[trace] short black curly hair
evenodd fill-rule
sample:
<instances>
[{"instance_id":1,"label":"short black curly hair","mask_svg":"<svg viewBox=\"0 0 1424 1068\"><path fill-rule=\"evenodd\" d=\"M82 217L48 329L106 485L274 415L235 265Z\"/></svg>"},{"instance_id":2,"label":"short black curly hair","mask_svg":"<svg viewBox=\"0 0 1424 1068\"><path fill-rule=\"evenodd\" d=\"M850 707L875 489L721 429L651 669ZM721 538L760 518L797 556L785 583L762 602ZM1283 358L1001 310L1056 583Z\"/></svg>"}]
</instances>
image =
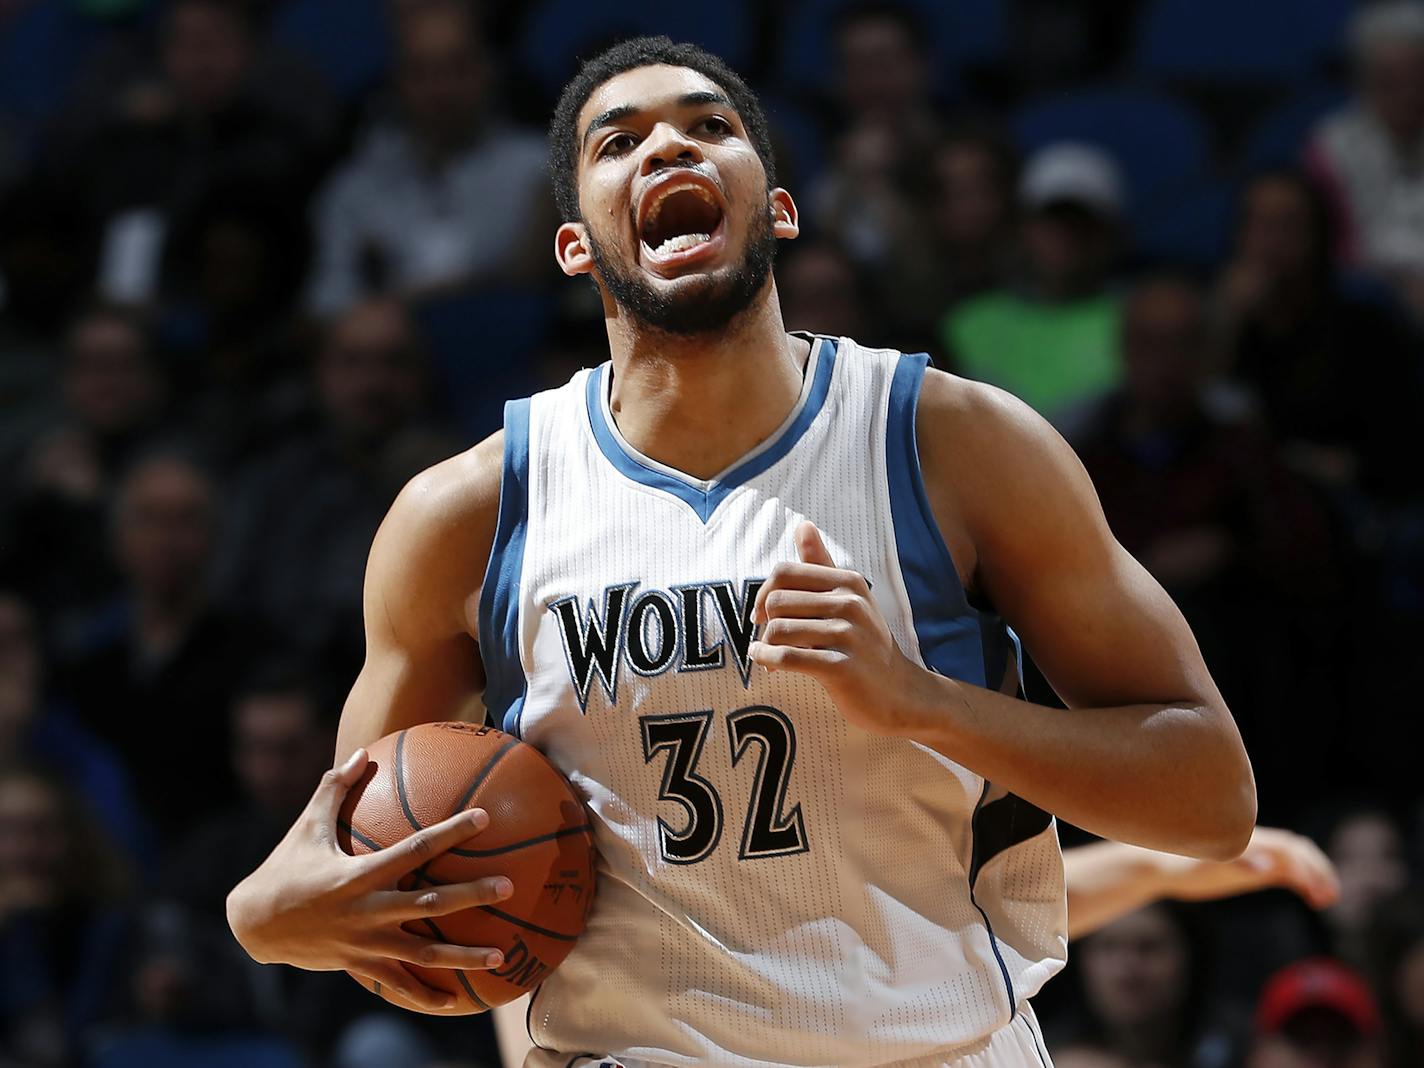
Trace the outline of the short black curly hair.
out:
<instances>
[{"instance_id":1,"label":"short black curly hair","mask_svg":"<svg viewBox=\"0 0 1424 1068\"><path fill-rule=\"evenodd\" d=\"M775 161L766 116L756 95L722 59L693 44L674 42L665 35L637 37L622 41L583 63L578 73L563 89L549 126L549 164L556 204L564 221L579 221L577 171L579 155L577 121L580 110L599 86L621 73L644 66L663 65L689 68L712 80L725 91L741 119L766 172L769 189L775 186Z\"/></svg>"}]
</instances>

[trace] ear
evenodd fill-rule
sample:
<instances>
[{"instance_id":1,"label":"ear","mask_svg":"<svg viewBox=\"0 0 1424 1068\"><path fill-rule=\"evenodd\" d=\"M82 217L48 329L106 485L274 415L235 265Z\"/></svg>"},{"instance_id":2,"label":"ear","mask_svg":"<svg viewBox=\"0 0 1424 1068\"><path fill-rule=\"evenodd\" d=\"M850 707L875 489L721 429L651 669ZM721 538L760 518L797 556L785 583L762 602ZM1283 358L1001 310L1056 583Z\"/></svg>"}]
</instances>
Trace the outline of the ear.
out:
<instances>
[{"instance_id":1,"label":"ear","mask_svg":"<svg viewBox=\"0 0 1424 1068\"><path fill-rule=\"evenodd\" d=\"M773 217L772 227L775 238L789 240L797 237L799 233L799 219L797 207L790 193L783 188L778 187L770 192L769 196Z\"/></svg>"},{"instance_id":2,"label":"ear","mask_svg":"<svg viewBox=\"0 0 1424 1068\"><path fill-rule=\"evenodd\" d=\"M582 223L573 223L565 222L558 227L555 237L555 257L562 271L569 276L591 273L594 263L591 252L588 248L586 230Z\"/></svg>"}]
</instances>

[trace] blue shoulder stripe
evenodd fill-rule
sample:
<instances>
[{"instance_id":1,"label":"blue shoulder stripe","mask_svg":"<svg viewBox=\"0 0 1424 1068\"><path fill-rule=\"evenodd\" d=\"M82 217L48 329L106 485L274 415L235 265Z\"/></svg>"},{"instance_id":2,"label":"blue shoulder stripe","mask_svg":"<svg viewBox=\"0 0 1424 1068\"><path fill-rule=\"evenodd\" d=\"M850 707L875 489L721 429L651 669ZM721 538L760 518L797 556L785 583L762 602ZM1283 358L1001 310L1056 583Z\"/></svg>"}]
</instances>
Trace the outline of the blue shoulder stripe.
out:
<instances>
[{"instance_id":1,"label":"blue shoulder stripe","mask_svg":"<svg viewBox=\"0 0 1424 1068\"><path fill-rule=\"evenodd\" d=\"M517 736L526 686L520 651L519 618L520 586L528 509L529 438L530 399L509 400L505 407L504 436L504 458L496 533L482 588L479 611L480 648L487 679L484 701L491 720Z\"/></svg>"}]
</instances>

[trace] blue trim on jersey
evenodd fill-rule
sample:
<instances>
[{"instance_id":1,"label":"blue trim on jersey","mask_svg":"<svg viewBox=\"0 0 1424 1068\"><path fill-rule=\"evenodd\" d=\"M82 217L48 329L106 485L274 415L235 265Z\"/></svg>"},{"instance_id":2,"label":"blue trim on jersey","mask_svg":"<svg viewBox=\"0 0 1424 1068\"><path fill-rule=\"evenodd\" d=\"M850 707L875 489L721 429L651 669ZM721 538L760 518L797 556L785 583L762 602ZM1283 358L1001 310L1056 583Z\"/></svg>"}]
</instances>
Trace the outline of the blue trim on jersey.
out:
<instances>
[{"instance_id":1,"label":"blue trim on jersey","mask_svg":"<svg viewBox=\"0 0 1424 1068\"><path fill-rule=\"evenodd\" d=\"M1003 635L986 635L978 612L970 606L954 563L931 509L919 459L916 431L917 404L929 358L926 354L901 355L893 375L888 399L886 461L893 524L901 573L905 584L921 656L926 666L942 675L986 687L995 676L1001 682L1008 658L1000 657L991 669L990 649ZM1018 1007L1013 985L986 911L976 901L972 877L968 886L970 901L982 918L1005 984L1012 1021ZM971 818L971 872L978 871L978 845ZM991 785L986 781L973 813L976 818Z\"/></svg>"},{"instance_id":2,"label":"blue trim on jersey","mask_svg":"<svg viewBox=\"0 0 1424 1068\"><path fill-rule=\"evenodd\" d=\"M519 621L519 587L523 561L528 505L530 399L507 401L504 422L504 457L496 532L482 588L479 610L479 641L486 674L485 705L492 720L508 732L518 736L526 685L520 650Z\"/></svg>"},{"instance_id":3,"label":"blue trim on jersey","mask_svg":"<svg viewBox=\"0 0 1424 1068\"><path fill-rule=\"evenodd\" d=\"M901 355L892 379L888 404L886 459L893 524L901 571L909 598L916 635L924 664L941 674L982 686L986 684L982 636L978 614L969 604L958 579L958 572L934 518L923 481L916 440L916 413L920 387L928 361L926 354Z\"/></svg>"},{"instance_id":4,"label":"blue trim on jersey","mask_svg":"<svg viewBox=\"0 0 1424 1068\"><path fill-rule=\"evenodd\" d=\"M732 491L764 472L787 455L809 428L823 407L828 396L839 343L827 337L812 340L820 347L812 384L800 411L780 435L744 462L711 483L694 484L667 472L653 468L629 452L609 425L604 413L603 396L607 388L610 364L606 363L589 373L586 385L586 407L593 434L601 452L621 474L648 487L673 495L688 505L705 524Z\"/></svg>"}]
</instances>

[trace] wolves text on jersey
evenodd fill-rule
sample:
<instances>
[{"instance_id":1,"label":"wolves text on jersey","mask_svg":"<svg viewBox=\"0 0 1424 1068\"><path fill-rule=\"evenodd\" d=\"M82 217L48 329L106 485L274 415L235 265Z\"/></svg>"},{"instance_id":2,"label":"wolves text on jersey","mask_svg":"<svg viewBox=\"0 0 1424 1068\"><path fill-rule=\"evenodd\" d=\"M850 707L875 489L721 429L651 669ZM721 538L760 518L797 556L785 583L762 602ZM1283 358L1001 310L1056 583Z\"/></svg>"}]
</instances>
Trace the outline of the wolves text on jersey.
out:
<instances>
[{"instance_id":1,"label":"wolves text on jersey","mask_svg":"<svg viewBox=\"0 0 1424 1068\"><path fill-rule=\"evenodd\" d=\"M603 588L601 606L590 597L582 609L578 596L567 596L549 603L548 610L557 618L570 675L581 709L585 710L595 674L611 704L617 704L618 677L625 666L638 675L653 676L672 670L680 672L720 669L731 659L746 687L750 679L749 646L757 630L749 617L764 579L744 579L739 592L732 581L722 580L640 591L637 580ZM714 636L709 637L708 620L715 621Z\"/></svg>"}]
</instances>

